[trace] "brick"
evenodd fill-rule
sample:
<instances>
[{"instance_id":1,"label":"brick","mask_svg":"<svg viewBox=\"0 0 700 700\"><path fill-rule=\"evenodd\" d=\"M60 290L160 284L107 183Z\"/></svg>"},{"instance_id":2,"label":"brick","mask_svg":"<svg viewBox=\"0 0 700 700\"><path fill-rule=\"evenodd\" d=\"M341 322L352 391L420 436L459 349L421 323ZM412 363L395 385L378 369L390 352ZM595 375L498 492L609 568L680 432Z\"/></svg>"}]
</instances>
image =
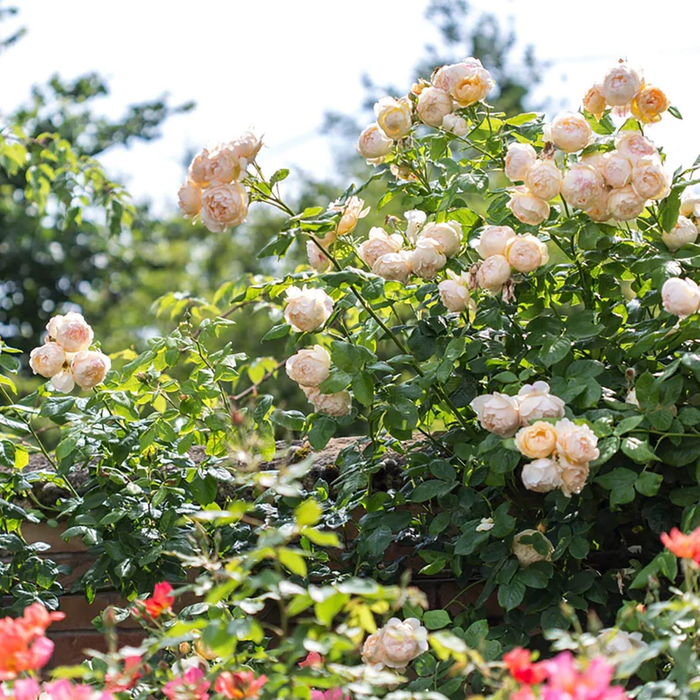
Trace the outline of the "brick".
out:
<instances>
[{"instance_id":1,"label":"brick","mask_svg":"<svg viewBox=\"0 0 700 700\"><path fill-rule=\"evenodd\" d=\"M105 637L96 631L76 631L50 632L48 636L55 642L54 652L47 668L53 668L58 666L79 664L86 659L85 651L90 649L102 652L107 651ZM145 637L145 633L141 631L131 631L118 634L118 646L138 646Z\"/></svg>"},{"instance_id":2,"label":"brick","mask_svg":"<svg viewBox=\"0 0 700 700\"><path fill-rule=\"evenodd\" d=\"M59 523L57 528L48 527L45 523L24 523L22 526L22 534L27 542L31 544L37 542L45 542L51 546L51 550L46 552L47 556L51 556L56 553L75 552L83 552L89 548L83 543L81 538L77 537L70 538L67 542L62 539L62 534L67 530L67 523Z\"/></svg>"}]
</instances>

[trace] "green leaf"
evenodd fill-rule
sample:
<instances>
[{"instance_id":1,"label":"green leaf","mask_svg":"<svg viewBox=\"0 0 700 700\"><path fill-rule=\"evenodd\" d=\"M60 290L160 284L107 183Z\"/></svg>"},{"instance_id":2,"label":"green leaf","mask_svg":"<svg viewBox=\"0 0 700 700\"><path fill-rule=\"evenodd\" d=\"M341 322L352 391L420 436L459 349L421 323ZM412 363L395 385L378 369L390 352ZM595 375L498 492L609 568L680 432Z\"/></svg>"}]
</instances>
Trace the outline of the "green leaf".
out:
<instances>
[{"instance_id":1,"label":"green leaf","mask_svg":"<svg viewBox=\"0 0 700 700\"><path fill-rule=\"evenodd\" d=\"M298 410L285 411L277 408L270 416L272 422L281 427L291 430L297 431L303 429L306 421L306 416Z\"/></svg>"},{"instance_id":2,"label":"green leaf","mask_svg":"<svg viewBox=\"0 0 700 700\"><path fill-rule=\"evenodd\" d=\"M369 556L377 557L381 556L390 544L393 536L390 527L383 525L372 531L361 543L362 549L368 552Z\"/></svg>"},{"instance_id":3,"label":"green leaf","mask_svg":"<svg viewBox=\"0 0 700 700\"><path fill-rule=\"evenodd\" d=\"M429 630L441 629L449 625L451 621L450 616L445 610L432 610L424 613L422 620L423 625Z\"/></svg>"},{"instance_id":4,"label":"green leaf","mask_svg":"<svg viewBox=\"0 0 700 700\"><path fill-rule=\"evenodd\" d=\"M291 549L287 548L280 548L277 552L278 558L281 564L287 569L293 573L306 578L307 572L307 566L303 556Z\"/></svg>"},{"instance_id":5,"label":"green leaf","mask_svg":"<svg viewBox=\"0 0 700 700\"><path fill-rule=\"evenodd\" d=\"M312 420L312 426L307 436L309 441L313 449L318 450L324 448L335 432L337 425L336 421L332 417L323 415L315 415Z\"/></svg>"},{"instance_id":6,"label":"green leaf","mask_svg":"<svg viewBox=\"0 0 700 700\"><path fill-rule=\"evenodd\" d=\"M280 324L274 326L261 338L261 342L277 339L285 337L289 334L291 330L291 326L286 323Z\"/></svg>"},{"instance_id":7,"label":"green leaf","mask_svg":"<svg viewBox=\"0 0 700 700\"><path fill-rule=\"evenodd\" d=\"M538 357L545 367L550 367L563 359L567 355L571 348L571 342L562 336L557 338L550 338L546 340L539 352Z\"/></svg>"},{"instance_id":8,"label":"green leaf","mask_svg":"<svg viewBox=\"0 0 700 700\"><path fill-rule=\"evenodd\" d=\"M646 471L639 475L635 483L635 487L638 492L644 496L651 497L656 495L663 481L662 475Z\"/></svg>"},{"instance_id":9,"label":"green leaf","mask_svg":"<svg viewBox=\"0 0 700 700\"><path fill-rule=\"evenodd\" d=\"M352 391L356 400L363 406L371 406L374 399L374 379L368 372L362 372L354 376L352 383Z\"/></svg>"},{"instance_id":10,"label":"green leaf","mask_svg":"<svg viewBox=\"0 0 700 700\"><path fill-rule=\"evenodd\" d=\"M527 588L523 582L517 579L513 579L507 584L499 586L497 597L499 603L507 612L519 606L522 602Z\"/></svg>"},{"instance_id":11,"label":"green leaf","mask_svg":"<svg viewBox=\"0 0 700 700\"><path fill-rule=\"evenodd\" d=\"M638 463L644 463L658 459L658 458L647 442L634 437L629 436L622 440L621 447L623 453Z\"/></svg>"},{"instance_id":12,"label":"green leaf","mask_svg":"<svg viewBox=\"0 0 700 700\"><path fill-rule=\"evenodd\" d=\"M643 415L636 415L625 418L617 425L613 431L615 435L620 436L632 430L645 420Z\"/></svg>"}]
</instances>

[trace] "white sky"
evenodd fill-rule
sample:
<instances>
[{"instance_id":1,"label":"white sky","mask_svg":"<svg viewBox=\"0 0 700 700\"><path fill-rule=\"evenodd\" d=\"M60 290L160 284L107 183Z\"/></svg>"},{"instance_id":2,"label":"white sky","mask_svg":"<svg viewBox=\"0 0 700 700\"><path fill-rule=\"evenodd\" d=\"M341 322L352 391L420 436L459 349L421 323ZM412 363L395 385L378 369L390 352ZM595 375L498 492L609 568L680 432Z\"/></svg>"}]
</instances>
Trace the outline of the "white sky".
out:
<instances>
[{"instance_id":1,"label":"white sky","mask_svg":"<svg viewBox=\"0 0 700 700\"><path fill-rule=\"evenodd\" d=\"M86 0L14 0L21 8L16 23L27 27L30 33L0 58L0 114L27 100L31 85L43 82L56 71L66 79L94 70L109 78L112 94L98 105L106 114L120 115L127 105L169 93L174 103L196 100L196 111L167 121L161 140L111 152L102 159L109 172L124 179L136 199L150 198L160 212L175 205L175 194L184 173L181 163L184 150L235 137L249 126L264 134L268 147L261 157L266 173L280 167L303 168L315 174L335 176L329 141L317 133L326 110L356 114L364 95L359 76L366 71L378 82L407 86L413 65L424 55L423 44L438 40L437 31L422 17L429 0L256 0L204 0L196 3L179 0L122 0L116 4ZM646 80L662 87L685 117L680 123L669 115L648 131L651 138L668 152L672 166L692 164L700 150L700 95L694 70L700 57L700 4L695 0L637 0L634 5L608 0L589 0L585 3L557 0L471 0L472 8L487 10L514 25L521 45L534 44L537 57L552 63L544 83L534 95L537 100L551 99L552 110L577 107L583 94L621 56L643 69ZM0 24L0 31L9 32L10 22Z\"/></svg>"}]
</instances>

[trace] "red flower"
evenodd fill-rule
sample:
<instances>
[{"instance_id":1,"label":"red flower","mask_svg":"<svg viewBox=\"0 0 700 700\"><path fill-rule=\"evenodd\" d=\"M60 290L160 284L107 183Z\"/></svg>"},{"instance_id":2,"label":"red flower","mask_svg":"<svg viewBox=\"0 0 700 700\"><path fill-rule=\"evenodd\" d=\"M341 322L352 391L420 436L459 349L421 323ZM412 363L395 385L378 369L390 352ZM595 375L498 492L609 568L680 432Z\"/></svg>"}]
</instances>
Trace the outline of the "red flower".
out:
<instances>
[{"instance_id":1,"label":"red flower","mask_svg":"<svg viewBox=\"0 0 700 700\"><path fill-rule=\"evenodd\" d=\"M210 682L204 679L204 672L199 668L195 667L187 670L183 676L177 677L165 684L162 690L163 694L171 700L179 700L186 698L189 700L207 700L209 697L208 690L210 686Z\"/></svg>"},{"instance_id":2,"label":"red flower","mask_svg":"<svg viewBox=\"0 0 700 700\"><path fill-rule=\"evenodd\" d=\"M137 605L132 610L133 613L138 615L144 610L152 618L157 618L165 612L171 611L174 603L174 598L171 594L173 590L172 586L166 582L161 582L155 585L153 595L141 601L137 601Z\"/></svg>"},{"instance_id":3,"label":"red flower","mask_svg":"<svg viewBox=\"0 0 700 700\"><path fill-rule=\"evenodd\" d=\"M39 603L34 603L25 610L23 616L15 619L8 617L0 619L0 680L10 680L16 678L21 672L36 670L43 667L49 660L53 651L54 645L45 635L46 630L51 623L64 617L63 613L49 613L44 606Z\"/></svg>"},{"instance_id":4,"label":"red flower","mask_svg":"<svg viewBox=\"0 0 700 700\"><path fill-rule=\"evenodd\" d=\"M121 692L132 689L142 675L141 670L142 657L136 655L125 657L123 669L115 673L107 673L105 676L105 686L108 691L113 692Z\"/></svg>"},{"instance_id":5,"label":"red flower","mask_svg":"<svg viewBox=\"0 0 700 700\"><path fill-rule=\"evenodd\" d=\"M253 699L258 697L261 689L265 684L267 680L266 675L261 675L256 679L253 672L247 671L239 672L224 672L219 675L215 683L215 690L231 700L236 700Z\"/></svg>"},{"instance_id":6,"label":"red flower","mask_svg":"<svg viewBox=\"0 0 700 700\"><path fill-rule=\"evenodd\" d=\"M680 558L693 559L696 563L700 563L700 528L698 528L688 535L683 533L677 528L673 528L669 534L665 533L661 534L660 538L665 547L669 550L676 556Z\"/></svg>"},{"instance_id":7,"label":"red flower","mask_svg":"<svg viewBox=\"0 0 700 700\"><path fill-rule=\"evenodd\" d=\"M298 664L300 668L311 667L321 667L323 664L323 657L317 652L309 652L306 658Z\"/></svg>"},{"instance_id":8,"label":"red flower","mask_svg":"<svg viewBox=\"0 0 700 700\"><path fill-rule=\"evenodd\" d=\"M533 663L531 660L531 653L525 649L518 647L506 653L503 657L504 664L513 678L519 682L529 685L541 683L547 676L547 669L543 663Z\"/></svg>"}]
</instances>

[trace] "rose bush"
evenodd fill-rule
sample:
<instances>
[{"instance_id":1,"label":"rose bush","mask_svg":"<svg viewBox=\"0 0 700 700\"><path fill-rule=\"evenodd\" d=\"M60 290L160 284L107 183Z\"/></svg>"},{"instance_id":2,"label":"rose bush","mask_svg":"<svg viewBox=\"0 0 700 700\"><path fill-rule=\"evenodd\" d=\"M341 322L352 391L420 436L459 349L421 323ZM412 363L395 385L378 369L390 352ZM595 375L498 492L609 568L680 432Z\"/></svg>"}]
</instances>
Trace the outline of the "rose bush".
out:
<instances>
[{"instance_id":1,"label":"rose bush","mask_svg":"<svg viewBox=\"0 0 700 700\"><path fill-rule=\"evenodd\" d=\"M261 275L225 283L211 301L173 293L156 302L156 310L176 325L170 335L151 339L146 353L97 346L88 322L76 312L51 319L44 345L32 352L28 366L50 382L19 398L12 378L1 377L2 547L15 555L3 570L16 612L36 599L58 606L55 563L40 560L21 538L23 522L67 521L64 538L82 537L95 561L74 585L93 599L100 587L116 586L133 604L102 617L112 647L84 672L110 694L138 685L169 697L339 697L387 692L401 682L412 693L436 691L457 698L497 680L497 697L568 697L580 685L591 699L625 696L611 681L616 666L598 658L613 641L629 612L645 602L647 586L676 584L678 567L656 537L680 523L685 531L700 525L700 357L697 353L697 202L682 199L699 165L668 172L662 147L644 133L647 125L678 112L628 64L617 65L583 98L584 109L545 121L534 112L508 118L488 107L491 76L476 58L441 67L404 96L382 98L375 107L376 122L359 134L358 151L376 170L329 205L294 211L283 198L284 169L266 178L261 140L250 134L197 154L178 196L183 215L221 234L245 221L249 208L263 202L285 214L285 222L259 256L284 256L292 245L303 246L310 263L281 278ZM258 357L246 358L227 339L227 329L252 308L267 309L271 320ZM677 683L667 666L666 647L650 645L632 672L641 680ZM549 653L542 632L582 646L580 659L564 653L541 663L518 651L496 663L500 651L529 645L533 652ZM115 649L115 624L130 613L142 621L149 635L136 654ZM341 433L354 436L329 467L314 470L303 458ZM404 215L387 217L383 227L366 225L368 184L383 182L379 210L389 204ZM277 401L273 379L293 381L310 406L306 414ZM580 621L595 616L610 630L589 655ZM0 365L9 376L20 369L17 353L3 343ZM171 585L198 598L176 616ZM667 542L694 561L695 544L674 533ZM38 501L34 487L48 480L58 489L50 503ZM43 692L90 694L60 679ZM270 340L287 342L285 357L264 357ZM411 579L440 595L432 604L406 582ZM275 439L303 438L303 445L287 452ZM38 468L25 470L31 452L41 452ZM309 651L325 659L298 667ZM52 450L42 436L46 430L58 437ZM684 658L688 679L696 658Z\"/></svg>"}]
</instances>

